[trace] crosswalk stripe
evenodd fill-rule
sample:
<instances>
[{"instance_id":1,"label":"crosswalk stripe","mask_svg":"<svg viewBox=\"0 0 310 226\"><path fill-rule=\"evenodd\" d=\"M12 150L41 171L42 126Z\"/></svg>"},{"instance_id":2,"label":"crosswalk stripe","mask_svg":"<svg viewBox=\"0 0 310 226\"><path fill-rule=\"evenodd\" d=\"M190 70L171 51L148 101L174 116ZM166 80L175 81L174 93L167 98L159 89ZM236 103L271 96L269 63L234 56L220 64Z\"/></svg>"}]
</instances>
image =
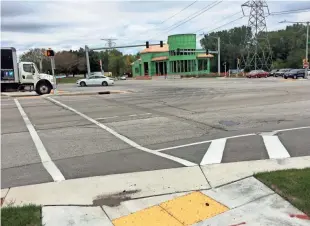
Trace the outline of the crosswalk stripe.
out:
<instances>
[{"instance_id":1,"label":"crosswalk stripe","mask_svg":"<svg viewBox=\"0 0 310 226\"><path fill-rule=\"evenodd\" d=\"M267 136L262 136L263 138L264 143L270 159L286 158L290 157L290 155L284 146L279 139L278 136L269 136L265 135Z\"/></svg>"},{"instance_id":2,"label":"crosswalk stripe","mask_svg":"<svg viewBox=\"0 0 310 226\"><path fill-rule=\"evenodd\" d=\"M200 164L200 165L204 165L211 164L221 163L226 143L227 138L222 138L224 139L219 139L212 141Z\"/></svg>"}]
</instances>

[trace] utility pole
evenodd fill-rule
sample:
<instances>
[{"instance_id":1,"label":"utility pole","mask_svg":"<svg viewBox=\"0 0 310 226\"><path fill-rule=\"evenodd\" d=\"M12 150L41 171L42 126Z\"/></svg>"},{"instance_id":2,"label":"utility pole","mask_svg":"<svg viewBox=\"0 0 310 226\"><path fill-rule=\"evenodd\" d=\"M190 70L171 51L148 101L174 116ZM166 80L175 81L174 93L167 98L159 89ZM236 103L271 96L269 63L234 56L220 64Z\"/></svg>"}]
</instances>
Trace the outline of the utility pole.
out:
<instances>
[{"instance_id":1,"label":"utility pole","mask_svg":"<svg viewBox=\"0 0 310 226\"><path fill-rule=\"evenodd\" d=\"M218 37L218 76L220 76L221 72L220 56L220 37Z\"/></svg>"},{"instance_id":2,"label":"utility pole","mask_svg":"<svg viewBox=\"0 0 310 226\"><path fill-rule=\"evenodd\" d=\"M244 70L257 70L259 69L270 70L272 62L272 57L271 50L267 34L266 16L270 14L268 6L265 0L251 0L241 5L242 9L243 15L249 17L247 31L245 41L245 48L242 52L242 66ZM250 11L249 15L245 15L243 8L245 7L250 8Z\"/></svg>"},{"instance_id":3,"label":"utility pole","mask_svg":"<svg viewBox=\"0 0 310 226\"><path fill-rule=\"evenodd\" d=\"M308 66L306 67L305 68L305 79L307 79L309 66L309 57L308 59L309 53L309 49L308 47L310 43L309 38L309 29L310 21L302 22L297 22L287 21L285 20L278 23L293 23L302 24L306 24L306 42L305 59Z\"/></svg>"},{"instance_id":4,"label":"utility pole","mask_svg":"<svg viewBox=\"0 0 310 226\"><path fill-rule=\"evenodd\" d=\"M89 54L89 48L86 44L85 47L85 52L86 56L87 70L87 79L89 77L91 72L90 69Z\"/></svg>"},{"instance_id":5,"label":"utility pole","mask_svg":"<svg viewBox=\"0 0 310 226\"><path fill-rule=\"evenodd\" d=\"M111 48L114 47L116 43L114 41L118 40L117 39L109 38L102 38L104 39L100 39L106 41L107 42L106 45L107 47L108 45L109 49L113 49Z\"/></svg>"},{"instance_id":6,"label":"utility pole","mask_svg":"<svg viewBox=\"0 0 310 226\"><path fill-rule=\"evenodd\" d=\"M216 37L212 36L203 34L201 35L204 35L205 38L210 37L216 39L217 39L217 52L214 52L218 54L218 75L219 77L221 72L221 68L220 53L220 37Z\"/></svg>"}]
</instances>

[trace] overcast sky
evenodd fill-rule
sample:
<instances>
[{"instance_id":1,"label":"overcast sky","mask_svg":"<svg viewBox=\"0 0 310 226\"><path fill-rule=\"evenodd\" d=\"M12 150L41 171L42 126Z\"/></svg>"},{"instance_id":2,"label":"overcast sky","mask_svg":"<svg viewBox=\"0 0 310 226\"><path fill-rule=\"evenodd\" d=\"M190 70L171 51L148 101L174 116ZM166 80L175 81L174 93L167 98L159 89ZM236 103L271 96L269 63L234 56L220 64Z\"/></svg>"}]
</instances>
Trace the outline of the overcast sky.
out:
<instances>
[{"instance_id":1,"label":"overcast sky","mask_svg":"<svg viewBox=\"0 0 310 226\"><path fill-rule=\"evenodd\" d=\"M246 1L223 1L194 19L174 29L179 24L185 19L216 1L198 1L185 10L173 17L172 16L195 1L80 1L25 1L1 1L1 46L14 46L20 53L30 48L52 48L56 50L67 49L77 49L86 45L93 47L104 46L105 42L99 39L104 38L116 38L115 45L144 44L147 39L151 43L159 43L159 39L166 42L168 35L182 33L205 33L242 16L240 5ZM310 21L310 11L300 13L277 16L268 16L267 21L268 30L282 29L287 25L278 23L284 19L294 21ZM267 1L271 12L276 12L295 9L310 8L310 1ZM225 29L247 24L247 18L243 18L220 29ZM126 53L136 53L139 49L121 49Z\"/></svg>"}]
</instances>

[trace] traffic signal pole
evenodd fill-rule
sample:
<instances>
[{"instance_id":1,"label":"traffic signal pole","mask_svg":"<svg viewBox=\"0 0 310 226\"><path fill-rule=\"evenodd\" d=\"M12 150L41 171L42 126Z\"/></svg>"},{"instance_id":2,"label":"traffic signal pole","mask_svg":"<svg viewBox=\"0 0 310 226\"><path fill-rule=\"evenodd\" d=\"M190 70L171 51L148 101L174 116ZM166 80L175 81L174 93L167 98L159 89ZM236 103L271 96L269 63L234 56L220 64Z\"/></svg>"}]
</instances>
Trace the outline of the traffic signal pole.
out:
<instances>
[{"instance_id":1,"label":"traffic signal pole","mask_svg":"<svg viewBox=\"0 0 310 226\"><path fill-rule=\"evenodd\" d=\"M89 48L86 44L85 47L86 60L87 68L87 77L89 77L91 72L90 68L89 55L89 51L92 50L101 50L112 49L109 47L103 47L93 48ZM121 46L117 46L113 47L114 49L125 48L142 47L147 45L145 44L141 44L139 45L135 45ZM149 46L158 46L158 44L146 44ZM160 47L163 47L163 43L164 42L160 41Z\"/></svg>"},{"instance_id":2,"label":"traffic signal pole","mask_svg":"<svg viewBox=\"0 0 310 226\"><path fill-rule=\"evenodd\" d=\"M308 67L305 68L305 78L307 78L308 74L309 64L309 60L308 55L309 55L308 51L309 41L309 20L307 23L307 27L306 42L306 59L305 57L307 64L308 62Z\"/></svg>"}]
</instances>

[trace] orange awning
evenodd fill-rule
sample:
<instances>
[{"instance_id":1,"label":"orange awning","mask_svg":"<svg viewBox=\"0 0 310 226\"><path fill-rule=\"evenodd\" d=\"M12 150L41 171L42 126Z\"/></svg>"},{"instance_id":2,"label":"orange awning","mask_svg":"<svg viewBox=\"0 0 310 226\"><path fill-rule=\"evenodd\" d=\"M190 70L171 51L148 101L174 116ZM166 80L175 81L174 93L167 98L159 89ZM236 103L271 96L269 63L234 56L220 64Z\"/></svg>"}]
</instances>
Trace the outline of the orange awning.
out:
<instances>
[{"instance_id":1,"label":"orange awning","mask_svg":"<svg viewBox=\"0 0 310 226\"><path fill-rule=\"evenodd\" d=\"M199 54L198 53L197 58L212 58L215 56L211 54Z\"/></svg>"},{"instance_id":2,"label":"orange awning","mask_svg":"<svg viewBox=\"0 0 310 226\"><path fill-rule=\"evenodd\" d=\"M158 57L152 58L152 61L163 61L168 60L168 57L166 56L161 56L163 57Z\"/></svg>"}]
</instances>

